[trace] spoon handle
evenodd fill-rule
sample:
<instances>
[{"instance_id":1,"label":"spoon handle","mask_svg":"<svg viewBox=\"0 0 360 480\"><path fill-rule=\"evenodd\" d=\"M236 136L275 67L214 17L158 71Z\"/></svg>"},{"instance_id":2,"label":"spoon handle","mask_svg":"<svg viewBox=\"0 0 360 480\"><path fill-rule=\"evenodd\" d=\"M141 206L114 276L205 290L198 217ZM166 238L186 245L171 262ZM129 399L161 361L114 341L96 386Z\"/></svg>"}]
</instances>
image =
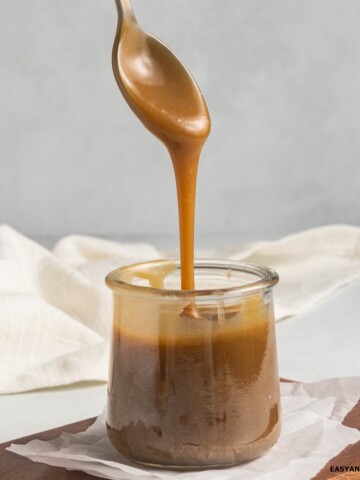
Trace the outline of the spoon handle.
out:
<instances>
[{"instance_id":1,"label":"spoon handle","mask_svg":"<svg viewBox=\"0 0 360 480\"><path fill-rule=\"evenodd\" d=\"M132 22L135 18L135 16L131 5L130 0L115 0L115 1L119 16L123 21L132 20Z\"/></svg>"}]
</instances>

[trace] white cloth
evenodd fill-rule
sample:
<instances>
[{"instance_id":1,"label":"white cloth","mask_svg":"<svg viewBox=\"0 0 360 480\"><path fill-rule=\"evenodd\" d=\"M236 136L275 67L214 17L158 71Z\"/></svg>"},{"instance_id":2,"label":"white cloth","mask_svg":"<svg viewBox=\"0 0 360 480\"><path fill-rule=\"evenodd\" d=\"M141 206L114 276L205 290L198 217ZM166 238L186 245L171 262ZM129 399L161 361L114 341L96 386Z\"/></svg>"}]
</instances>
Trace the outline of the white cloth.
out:
<instances>
[{"instance_id":1,"label":"white cloth","mask_svg":"<svg viewBox=\"0 0 360 480\"><path fill-rule=\"evenodd\" d=\"M162 254L148 244L124 244L83 236L69 236L61 240L51 252L7 226L0 226L0 394L57 386L87 380L106 381L108 364L108 340L111 321L111 294L104 284L104 275L120 265L160 258ZM275 291L275 307L277 320L293 315L312 305L336 289L355 278L360 277L360 228L349 226L328 226L314 229L273 242L260 242L243 247L235 246L211 252L212 257L234 259L268 265L280 273L280 282Z\"/></svg>"},{"instance_id":2,"label":"white cloth","mask_svg":"<svg viewBox=\"0 0 360 480\"><path fill-rule=\"evenodd\" d=\"M277 444L263 456L240 466L226 469L206 470L195 472L178 472L141 468L129 462L112 448L107 438L104 415L99 416L95 424L85 432L75 435L63 433L58 439L47 442L34 440L25 445L12 445L9 450L38 462L82 471L104 478L118 480L134 480L138 479L161 480L282 480L310 480L332 458L342 451L348 444L357 442L360 438L360 431L342 425L341 421L357 402L360 389L360 377L336 379L307 384L281 384L283 419L282 433Z\"/></svg>"}]
</instances>

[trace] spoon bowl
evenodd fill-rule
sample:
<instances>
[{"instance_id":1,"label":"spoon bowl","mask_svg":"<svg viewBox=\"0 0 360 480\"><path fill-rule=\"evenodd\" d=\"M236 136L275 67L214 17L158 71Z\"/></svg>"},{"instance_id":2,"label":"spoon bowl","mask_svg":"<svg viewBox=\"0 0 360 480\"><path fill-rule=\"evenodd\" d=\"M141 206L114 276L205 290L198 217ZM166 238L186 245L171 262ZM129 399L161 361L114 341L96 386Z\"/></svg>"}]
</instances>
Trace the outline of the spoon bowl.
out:
<instances>
[{"instance_id":1,"label":"spoon bowl","mask_svg":"<svg viewBox=\"0 0 360 480\"><path fill-rule=\"evenodd\" d=\"M137 22L129 0L116 0L118 12L118 26L113 48L112 61L114 73L118 86L129 106L148 129L166 144L175 142L178 137L198 140L207 138L210 131L210 120L206 104L200 90L195 81L187 69L171 50L166 47L160 40L142 30Z\"/></svg>"}]
</instances>

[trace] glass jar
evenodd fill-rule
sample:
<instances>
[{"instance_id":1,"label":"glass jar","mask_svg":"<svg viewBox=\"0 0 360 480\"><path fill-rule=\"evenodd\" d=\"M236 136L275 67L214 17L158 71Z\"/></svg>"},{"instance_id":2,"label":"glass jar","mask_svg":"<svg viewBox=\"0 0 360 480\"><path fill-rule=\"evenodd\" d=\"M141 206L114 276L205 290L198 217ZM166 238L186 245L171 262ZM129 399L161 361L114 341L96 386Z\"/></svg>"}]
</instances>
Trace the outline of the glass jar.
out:
<instances>
[{"instance_id":1,"label":"glass jar","mask_svg":"<svg viewBox=\"0 0 360 480\"><path fill-rule=\"evenodd\" d=\"M106 281L113 292L114 313L108 394L107 421L108 436L114 447L125 456L133 461L156 467L187 469L234 465L260 456L276 442L280 432L280 399L273 311L272 288L278 281L277 273L268 268L249 264L213 260L195 262L195 291L180 291L180 264L175 261L161 260L119 268L108 275Z\"/></svg>"}]
</instances>

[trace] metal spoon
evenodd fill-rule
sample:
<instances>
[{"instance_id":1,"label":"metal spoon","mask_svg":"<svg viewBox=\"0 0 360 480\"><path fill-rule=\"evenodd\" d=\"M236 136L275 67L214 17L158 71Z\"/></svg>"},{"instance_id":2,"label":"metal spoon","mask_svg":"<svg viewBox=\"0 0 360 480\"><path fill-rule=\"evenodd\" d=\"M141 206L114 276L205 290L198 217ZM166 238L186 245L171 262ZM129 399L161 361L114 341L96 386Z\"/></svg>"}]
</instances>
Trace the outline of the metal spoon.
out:
<instances>
[{"instance_id":1,"label":"metal spoon","mask_svg":"<svg viewBox=\"0 0 360 480\"><path fill-rule=\"evenodd\" d=\"M118 23L112 56L113 71L120 90L132 110L150 131L163 141L170 150L175 147L176 140L180 137L204 142L209 134L210 128L210 119L204 99L195 81L187 69L175 55L161 42L141 29L137 22L129 0L115 0L118 12Z\"/></svg>"}]
</instances>

